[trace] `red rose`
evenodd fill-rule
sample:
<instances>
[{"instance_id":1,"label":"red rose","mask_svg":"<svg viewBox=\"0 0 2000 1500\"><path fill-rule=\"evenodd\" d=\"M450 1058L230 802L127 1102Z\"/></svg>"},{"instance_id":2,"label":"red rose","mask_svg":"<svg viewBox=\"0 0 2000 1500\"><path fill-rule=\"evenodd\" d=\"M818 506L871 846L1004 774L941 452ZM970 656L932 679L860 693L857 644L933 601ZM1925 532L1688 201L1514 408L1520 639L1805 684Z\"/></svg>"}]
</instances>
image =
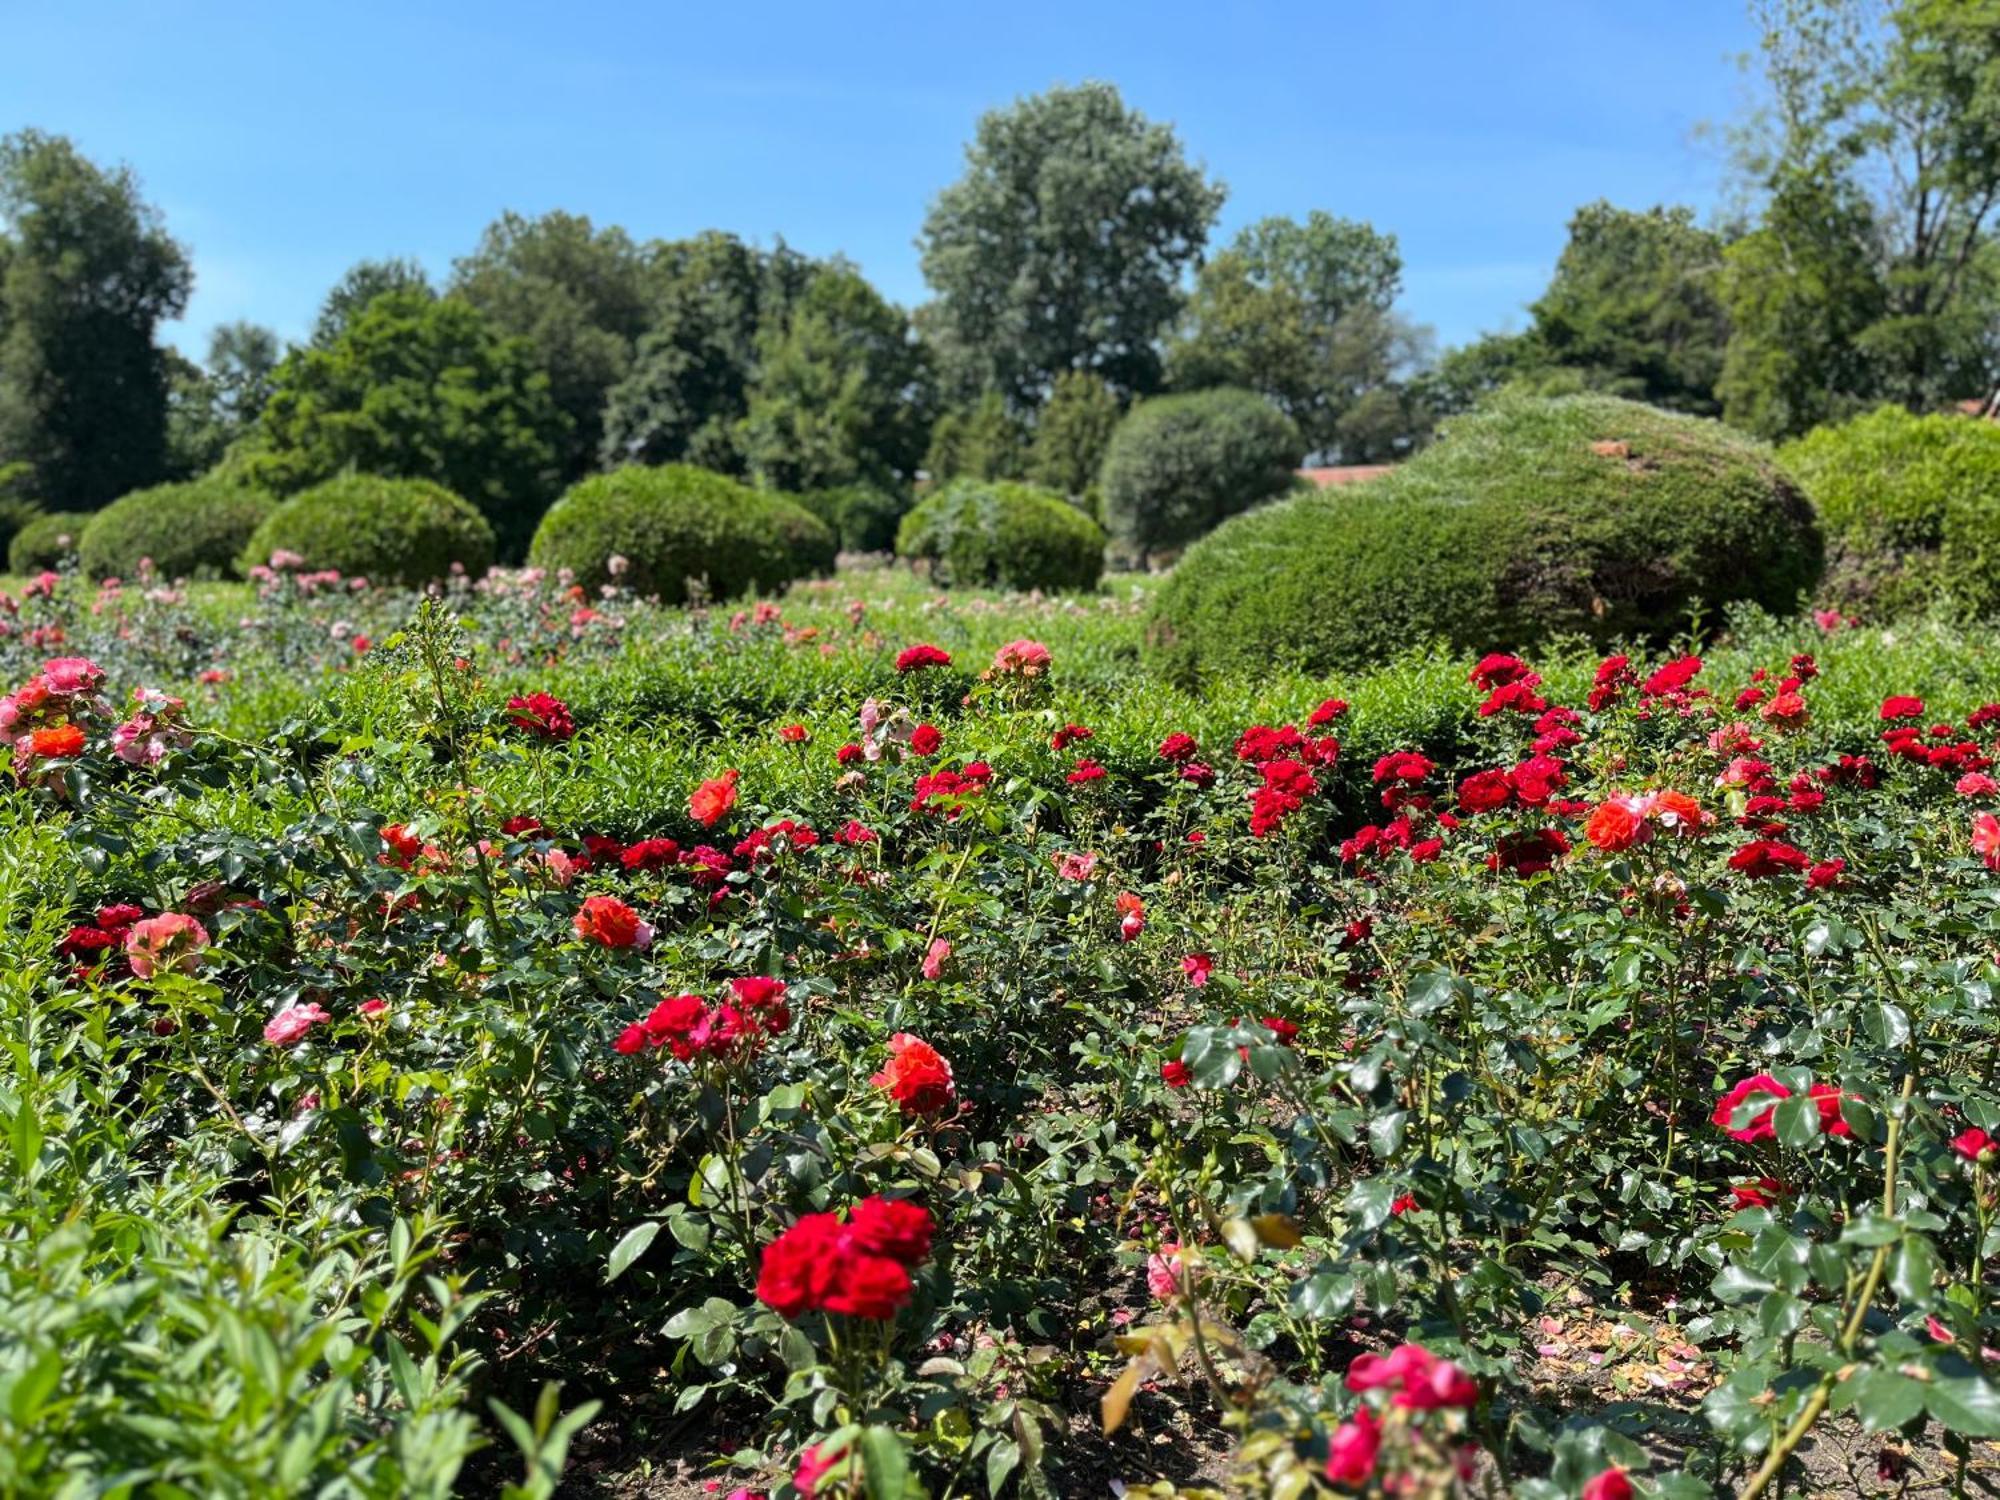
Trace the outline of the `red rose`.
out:
<instances>
[{"instance_id":1,"label":"red rose","mask_svg":"<svg viewBox=\"0 0 2000 1500\"><path fill-rule=\"evenodd\" d=\"M1768 1074L1760 1073L1740 1081L1717 1102L1711 1121L1733 1139L1747 1143L1775 1137L1774 1113L1778 1102L1791 1097L1791 1091ZM1742 1126L1734 1123L1743 1107L1753 1101L1761 1106Z\"/></svg>"},{"instance_id":2,"label":"red rose","mask_svg":"<svg viewBox=\"0 0 2000 1500\"><path fill-rule=\"evenodd\" d=\"M907 1267L915 1267L928 1258L931 1252L934 1224L931 1214L919 1205L905 1200L887 1199L876 1194L855 1204L848 1211L848 1241L869 1254L885 1256Z\"/></svg>"},{"instance_id":3,"label":"red rose","mask_svg":"<svg viewBox=\"0 0 2000 1500\"><path fill-rule=\"evenodd\" d=\"M644 949L651 944L653 928L641 920L635 910L619 899L606 895L594 895L586 899L573 920L579 939L613 949Z\"/></svg>"},{"instance_id":4,"label":"red rose","mask_svg":"<svg viewBox=\"0 0 2000 1500\"><path fill-rule=\"evenodd\" d=\"M831 1261L842 1231L838 1217L831 1213L808 1214L763 1249L755 1295L785 1318L794 1319L821 1304L821 1295L814 1276Z\"/></svg>"},{"instance_id":5,"label":"red rose","mask_svg":"<svg viewBox=\"0 0 2000 1500\"><path fill-rule=\"evenodd\" d=\"M947 652L931 644L918 644L907 648L899 653L895 661L895 669L900 673L951 665L952 658Z\"/></svg>"},{"instance_id":6,"label":"red rose","mask_svg":"<svg viewBox=\"0 0 2000 1500\"><path fill-rule=\"evenodd\" d=\"M689 797L689 806L692 816L705 827L712 827L723 819L735 805L740 771L730 768L719 777L703 781Z\"/></svg>"},{"instance_id":7,"label":"red rose","mask_svg":"<svg viewBox=\"0 0 2000 1500\"><path fill-rule=\"evenodd\" d=\"M1765 838L1751 841L1734 852L1728 862L1729 868L1750 878L1770 878L1787 874L1801 874L1809 870L1813 862L1803 851L1776 839Z\"/></svg>"},{"instance_id":8,"label":"red rose","mask_svg":"<svg viewBox=\"0 0 2000 1500\"><path fill-rule=\"evenodd\" d=\"M890 1038L888 1059L883 1069L871 1077L871 1083L888 1091L906 1115L925 1117L941 1113L953 1104L955 1097L953 1074L949 1062L931 1046L908 1033L898 1033Z\"/></svg>"},{"instance_id":9,"label":"red rose","mask_svg":"<svg viewBox=\"0 0 2000 1500\"><path fill-rule=\"evenodd\" d=\"M897 1261L880 1255L848 1253L836 1255L826 1274L827 1289L821 1304L826 1311L878 1321L888 1321L909 1299L913 1288L908 1270Z\"/></svg>"},{"instance_id":10,"label":"red rose","mask_svg":"<svg viewBox=\"0 0 2000 1500\"><path fill-rule=\"evenodd\" d=\"M1614 1466L1601 1472L1587 1482L1580 1493L1580 1500L1633 1500L1635 1491L1624 1469Z\"/></svg>"},{"instance_id":11,"label":"red rose","mask_svg":"<svg viewBox=\"0 0 2000 1500\"><path fill-rule=\"evenodd\" d=\"M911 751L917 756L928 756L933 754L942 746L942 734L935 726L926 722L918 724L912 733L909 743Z\"/></svg>"},{"instance_id":12,"label":"red rose","mask_svg":"<svg viewBox=\"0 0 2000 1500\"><path fill-rule=\"evenodd\" d=\"M547 693L537 692L530 695L510 697L507 706L509 723L535 737L552 740L566 740L574 734L575 726L571 711L563 701Z\"/></svg>"},{"instance_id":13,"label":"red rose","mask_svg":"<svg viewBox=\"0 0 2000 1500\"><path fill-rule=\"evenodd\" d=\"M1161 1063L1160 1075L1164 1083L1170 1088L1179 1089L1187 1087L1191 1081L1191 1071L1185 1063L1177 1058Z\"/></svg>"}]
</instances>

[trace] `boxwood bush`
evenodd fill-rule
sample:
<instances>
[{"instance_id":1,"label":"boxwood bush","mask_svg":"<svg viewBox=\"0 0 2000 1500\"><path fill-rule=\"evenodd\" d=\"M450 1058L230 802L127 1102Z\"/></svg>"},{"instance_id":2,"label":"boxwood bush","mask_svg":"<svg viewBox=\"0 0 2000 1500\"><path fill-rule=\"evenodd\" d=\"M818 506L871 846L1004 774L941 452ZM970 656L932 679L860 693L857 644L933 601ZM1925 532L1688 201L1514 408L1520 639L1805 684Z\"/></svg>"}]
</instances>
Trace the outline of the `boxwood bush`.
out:
<instances>
[{"instance_id":1,"label":"boxwood bush","mask_svg":"<svg viewBox=\"0 0 2000 1500\"><path fill-rule=\"evenodd\" d=\"M2000 438L2000 425L1949 414L1914 415L1893 405L1836 426L1820 428L1783 447L1778 456L1816 505L1828 540L1828 567L1823 592L1829 603L1884 617L1943 602L1966 614L2000 615Z\"/></svg>"},{"instance_id":2,"label":"boxwood bush","mask_svg":"<svg viewBox=\"0 0 2000 1500\"><path fill-rule=\"evenodd\" d=\"M241 552L278 502L260 491L213 475L187 482L156 486L130 493L93 515L78 540L83 569L91 578L134 577L142 559L150 558L162 579L217 577L234 575Z\"/></svg>"},{"instance_id":3,"label":"boxwood bush","mask_svg":"<svg viewBox=\"0 0 2000 1500\"><path fill-rule=\"evenodd\" d=\"M895 547L901 558L927 561L938 581L949 585L1058 590L1093 589L1102 575L1105 538L1102 529L1083 512L1053 492L1013 481L957 480L924 500L902 520Z\"/></svg>"},{"instance_id":4,"label":"boxwood bush","mask_svg":"<svg viewBox=\"0 0 2000 1500\"><path fill-rule=\"evenodd\" d=\"M58 566L66 558L76 555L81 534L92 518L88 512L50 512L31 517L18 527L9 544L8 558L10 571L20 575Z\"/></svg>"},{"instance_id":5,"label":"boxwood bush","mask_svg":"<svg viewBox=\"0 0 2000 1500\"><path fill-rule=\"evenodd\" d=\"M687 599L689 580L702 580L711 597L727 598L751 589L772 590L798 578L830 571L838 547L828 526L788 497L754 490L725 476L684 464L656 467L631 466L585 479L566 492L544 517L532 544L530 562L552 570L568 567L589 588L610 579L609 559L622 556L627 566L620 582L642 595L677 604Z\"/></svg>"},{"instance_id":6,"label":"boxwood bush","mask_svg":"<svg viewBox=\"0 0 2000 1500\"><path fill-rule=\"evenodd\" d=\"M468 501L430 481L349 474L318 485L282 504L258 527L240 556L243 569L267 563L279 549L302 556L310 567L336 569L345 575L366 577L373 582L418 586L446 576L457 563L474 576L483 574L495 559L495 533L486 518Z\"/></svg>"},{"instance_id":7,"label":"boxwood bush","mask_svg":"<svg viewBox=\"0 0 2000 1500\"><path fill-rule=\"evenodd\" d=\"M1295 423L1266 400L1248 391L1224 388L1147 400L1134 407L1113 433L1101 470L1102 516L1114 543L1139 555L1179 548L1207 533L1223 520L1286 491L1306 450Z\"/></svg>"},{"instance_id":8,"label":"boxwood bush","mask_svg":"<svg viewBox=\"0 0 2000 1500\"><path fill-rule=\"evenodd\" d=\"M887 552L893 550L898 523L911 506L907 498L888 489L864 483L859 483L800 494L797 501L832 529L842 550L854 552Z\"/></svg>"},{"instance_id":9,"label":"boxwood bush","mask_svg":"<svg viewBox=\"0 0 2000 1500\"><path fill-rule=\"evenodd\" d=\"M1811 506L1759 443L1711 423L1607 396L1505 399L1456 422L1433 446L1396 471L1353 491L1299 496L1232 520L1189 551L1155 601L1146 636L1155 663L1174 677L1193 681L1223 667L1324 671L1375 661L1431 639L1469 650L1517 648L1562 635L1610 640L1670 635L1702 610L1712 622L1724 604L1746 600L1778 613L1793 609L1818 578L1824 549Z\"/></svg>"}]
</instances>

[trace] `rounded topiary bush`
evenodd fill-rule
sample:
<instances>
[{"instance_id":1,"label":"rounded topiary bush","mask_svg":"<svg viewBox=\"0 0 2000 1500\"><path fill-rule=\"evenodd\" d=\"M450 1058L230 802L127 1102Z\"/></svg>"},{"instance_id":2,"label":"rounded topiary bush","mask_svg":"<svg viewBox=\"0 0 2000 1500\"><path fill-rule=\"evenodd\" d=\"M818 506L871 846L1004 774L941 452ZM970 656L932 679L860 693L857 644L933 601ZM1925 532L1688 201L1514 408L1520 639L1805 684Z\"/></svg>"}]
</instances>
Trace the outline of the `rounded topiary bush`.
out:
<instances>
[{"instance_id":1,"label":"rounded topiary bush","mask_svg":"<svg viewBox=\"0 0 2000 1500\"><path fill-rule=\"evenodd\" d=\"M833 530L842 550L853 552L885 552L893 550L898 523L910 507L906 498L892 491L869 484L859 483L800 494L798 501Z\"/></svg>"},{"instance_id":2,"label":"rounded topiary bush","mask_svg":"<svg viewBox=\"0 0 2000 1500\"><path fill-rule=\"evenodd\" d=\"M1687 625L1691 613L1747 599L1777 613L1794 608L1819 577L1823 548L1812 508L1761 444L1714 423L1608 397L1502 400L1461 419L1419 457L1362 487L1295 497L1230 521L1187 552L1155 600L1147 630L1148 652L1162 671L1189 682L1219 670L1288 667L1323 672L1365 664L1432 640L1463 651L1522 648L1557 635L1581 635L1597 641L1664 636Z\"/></svg>"},{"instance_id":3,"label":"rounded topiary bush","mask_svg":"<svg viewBox=\"0 0 2000 1500\"><path fill-rule=\"evenodd\" d=\"M10 571L20 575L56 567L67 558L76 555L82 533L93 517L88 512L51 512L34 516L21 525L10 540L8 557Z\"/></svg>"},{"instance_id":4,"label":"rounded topiary bush","mask_svg":"<svg viewBox=\"0 0 2000 1500\"><path fill-rule=\"evenodd\" d=\"M1024 483L959 479L922 501L902 520L895 543L898 557L929 562L936 579L949 585L1081 591L1095 586L1102 574L1105 535L1095 522L1060 496Z\"/></svg>"},{"instance_id":5,"label":"rounded topiary bush","mask_svg":"<svg viewBox=\"0 0 2000 1500\"><path fill-rule=\"evenodd\" d=\"M1778 456L1816 505L1828 540L1828 564L1823 593L1828 602L1882 617L1944 601L1968 614L2000 614L2000 440L2000 425L1952 414L1915 415L1892 405L1836 426L1819 428L1782 448Z\"/></svg>"},{"instance_id":6,"label":"rounded topiary bush","mask_svg":"<svg viewBox=\"0 0 2000 1500\"><path fill-rule=\"evenodd\" d=\"M307 567L332 569L376 583L419 586L447 576L456 563L475 576L485 573L495 557L495 536L489 521L467 500L430 481L349 474L303 491L274 510L255 531L239 558L243 569L269 564L273 552L288 552L303 558Z\"/></svg>"},{"instance_id":7,"label":"rounded topiary bush","mask_svg":"<svg viewBox=\"0 0 2000 1500\"><path fill-rule=\"evenodd\" d=\"M1293 421L1260 396L1244 390L1223 388L1142 401L1125 416L1112 435L1100 472L1103 521L1114 543L1138 556L1179 548L1207 533L1225 519L1287 491L1304 454L1304 443Z\"/></svg>"},{"instance_id":8,"label":"rounded topiary bush","mask_svg":"<svg viewBox=\"0 0 2000 1500\"><path fill-rule=\"evenodd\" d=\"M168 579L228 576L235 572L240 553L278 503L262 492L213 476L188 482L156 486L128 494L93 515L80 536L79 553L84 571L92 578L134 578L142 560L150 558L159 576Z\"/></svg>"},{"instance_id":9,"label":"rounded topiary bush","mask_svg":"<svg viewBox=\"0 0 2000 1500\"><path fill-rule=\"evenodd\" d=\"M722 475L683 464L657 467L629 467L585 479L566 492L544 516L531 547L530 562L551 570L567 568L588 588L608 581L610 558L622 557L627 565L619 581L636 592L674 604L686 600L689 580L701 581L712 598L727 598L750 589L773 590L795 579L830 570L837 550L833 534L825 524L785 496L756 491Z\"/></svg>"}]
</instances>

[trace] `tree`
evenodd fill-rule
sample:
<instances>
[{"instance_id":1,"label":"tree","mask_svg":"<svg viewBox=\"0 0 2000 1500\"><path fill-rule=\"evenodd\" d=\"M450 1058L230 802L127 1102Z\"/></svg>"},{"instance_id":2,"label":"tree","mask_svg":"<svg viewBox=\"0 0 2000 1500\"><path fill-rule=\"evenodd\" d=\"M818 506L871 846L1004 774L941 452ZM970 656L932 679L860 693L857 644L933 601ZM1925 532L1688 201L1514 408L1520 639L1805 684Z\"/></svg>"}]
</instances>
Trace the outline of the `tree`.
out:
<instances>
[{"instance_id":1,"label":"tree","mask_svg":"<svg viewBox=\"0 0 2000 1500\"><path fill-rule=\"evenodd\" d=\"M769 324L760 336L761 362L745 419L744 450L750 471L766 486L797 492L867 482L901 490L912 480L925 449L930 401L928 360L913 336L907 315L883 299L857 271L838 265L816 275L782 327Z\"/></svg>"},{"instance_id":2,"label":"tree","mask_svg":"<svg viewBox=\"0 0 2000 1500\"><path fill-rule=\"evenodd\" d=\"M1029 436L1021 420L996 391L989 391L972 404L948 410L935 421L923 466L933 483L960 477L979 479L1019 479L1025 476Z\"/></svg>"},{"instance_id":3,"label":"tree","mask_svg":"<svg viewBox=\"0 0 2000 1500\"><path fill-rule=\"evenodd\" d=\"M1040 412L1028 452L1025 476L1032 482L1078 498L1096 484L1103 457L1122 414L1118 399L1105 380L1089 371L1069 371L1058 377L1049 400Z\"/></svg>"},{"instance_id":4,"label":"tree","mask_svg":"<svg viewBox=\"0 0 2000 1500\"><path fill-rule=\"evenodd\" d=\"M220 462L229 446L249 434L271 392L273 376L281 358L280 340L272 330L245 320L218 326L211 334L205 368L170 350L170 386L167 424L168 476L181 480L203 473Z\"/></svg>"},{"instance_id":5,"label":"tree","mask_svg":"<svg viewBox=\"0 0 2000 1500\"><path fill-rule=\"evenodd\" d=\"M760 337L767 327L783 327L791 306L821 268L781 242L767 253L729 234L711 230L691 239L658 246L653 253L652 278L656 290L650 330L640 339L629 374L608 392L599 457L604 466L685 462L733 475L746 472L742 430L756 373Z\"/></svg>"},{"instance_id":6,"label":"tree","mask_svg":"<svg viewBox=\"0 0 2000 1500\"><path fill-rule=\"evenodd\" d=\"M1723 266L1724 238L1695 224L1691 208L1659 206L1642 213L1621 209L1601 200L1576 211L1550 285L1533 307L1535 344L1546 363L1579 371L1584 387L1692 414L1713 415L1720 409L1715 391L1730 330L1717 285Z\"/></svg>"},{"instance_id":7,"label":"tree","mask_svg":"<svg viewBox=\"0 0 2000 1500\"><path fill-rule=\"evenodd\" d=\"M1521 379L1532 378L1547 367L1545 357L1531 331L1527 333L1485 333L1470 343L1448 350L1412 382L1412 394L1433 420L1472 410L1488 397Z\"/></svg>"},{"instance_id":8,"label":"tree","mask_svg":"<svg viewBox=\"0 0 2000 1500\"><path fill-rule=\"evenodd\" d=\"M193 284L187 257L140 195L139 183L129 169L103 170L90 162L65 138L30 130L0 139L0 454L32 468L34 493L51 510L92 508L164 476L168 363L154 336L160 323L181 313Z\"/></svg>"},{"instance_id":9,"label":"tree","mask_svg":"<svg viewBox=\"0 0 2000 1500\"><path fill-rule=\"evenodd\" d=\"M621 228L594 230L589 218L556 211L532 220L510 212L487 227L476 250L456 262L450 290L479 308L498 333L526 338L549 377L552 399L571 421L571 437L563 463L566 478L576 478L593 464L602 440L605 396L630 370L637 341L646 330L654 289L647 257Z\"/></svg>"},{"instance_id":10,"label":"tree","mask_svg":"<svg viewBox=\"0 0 2000 1500\"><path fill-rule=\"evenodd\" d=\"M961 400L991 387L1024 410L1039 406L1064 370L1091 369L1122 395L1157 389L1162 374L1158 340L1180 310L1182 273L1198 260L1225 191L1187 161L1172 130L1128 109L1112 85L1090 82L1025 99L980 119L963 176L934 199L920 237L923 274L938 296L919 318Z\"/></svg>"},{"instance_id":11,"label":"tree","mask_svg":"<svg viewBox=\"0 0 2000 1500\"><path fill-rule=\"evenodd\" d=\"M1400 289L1401 262L1396 240L1369 225L1314 211L1303 224L1279 216L1258 221L1201 268L1180 337L1168 351L1168 381L1179 391L1221 386L1255 390L1294 419L1312 452L1354 463L1400 453L1420 439L1423 424L1402 388L1423 361L1427 336L1391 310Z\"/></svg>"},{"instance_id":12,"label":"tree","mask_svg":"<svg viewBox=\"0 0 2000 1500\"><path fill-rule=\"evenodd\" d=\"M363 260L348 269L323 300L309 342L313 348L329 348L342 336L350 322L378 296L391 292L405 292L428 298L436 295L426 272L419 262L405 257L380 260Z\"/></svg>"},{"instance_id":13,"label":"tree","mask_svg":"<svg viewBox=\"0 0 2000 1500\"><path fill-rule=\"evenodd\" d=\"M567 420L550 398L547 379L525 341L498 336L476 309L461 299L402 289L373 297L328 348L295 349L280 366L260 426L261 444L244 458L246 479L284 494L351 470L385 477L431 480L474 503L492 523L504 557L522 555L533 526L559 486L559 458L568 435Z\"/></svg>"}]
</instances>

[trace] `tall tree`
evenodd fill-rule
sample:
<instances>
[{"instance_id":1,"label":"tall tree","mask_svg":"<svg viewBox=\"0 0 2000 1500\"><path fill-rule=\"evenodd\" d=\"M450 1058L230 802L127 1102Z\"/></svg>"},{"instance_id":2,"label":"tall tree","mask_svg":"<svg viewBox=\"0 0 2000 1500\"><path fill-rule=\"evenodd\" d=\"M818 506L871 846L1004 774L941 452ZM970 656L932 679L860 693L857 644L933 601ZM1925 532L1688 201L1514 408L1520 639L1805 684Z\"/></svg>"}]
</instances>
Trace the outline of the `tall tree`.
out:
<instances>
[{"instance_id":1,"label":"tall tree","mask_svg":"<svg viewBox=\"0 0 2000 1500\"><path fill-rule=\"evenodd\" d=\"M747 405L743 447L750 471L764 484L790 491L818 490L865 481L900 490L914 477L929 433L930 381L925 351L916 343L906 313L884 300L866 280L850 268L835 265L816 274L783 326L769 322L760 336L760 368Z\"/></svg>"},{"instance_id":2,"label":"tall tree","mask_svg":"<svg viewBox=\"0 0 2000 1500\"><path fill-rule=\"evenodd\" d=\"M343 335L351 321L377 297L389 292L404 292L427 298L437 295L423 266L413 259L397 257L379 260L363 260L348 269L323 299L309 342L313 348L328 349Z\"/></svg>"},{"instance_id":3,"label":"tall tree","mask_svg":"<svg viewBox=\"0 0 2000 1500\"><path fill-rule=\"evenodd\" d=\"M1111 84L1089 83L1028 98L980 119L963 176L934 199L920 237L923 274L937 296L919 317L959 398L992 388L1023 409L1038 406L1065 370L1094 370L1122 394L1152 391L1161 381L1159 341L1180 308L1182 275L1200 256L1225 191L1187 161L1172 129L1127 108Z\"/></svg>"},{"instance_id":4,"label":"tall tree","mask_svg":"<svg viewBox=\"0 0 2000 1500\"><path fill-rule=\"evenodd\" d=\"M653 281L644 252L617 226L595 231L589 218L555 211L534 220L509 212L487 227L476 250L456 262L450 289L480 309L497 332L526 338L549 377L552 398L571 420L571 439L563 459L566 477L577 477L594 463L602 439L604 402L610 389L630 371L636 343L648 325Z\"/></svg>"},{"instance_id":5,"label":"tall tree","mask_svg":"<svg viewBox=\"0 0 2000 1500\"><path fill-rule=\"evenodd\" d=\"M1696 225L1691 208L1663 206L1637 213L1600 200L1576 211L1549 287L1533 306L1535 342L1546 363L1577 371L1585 387L1696 414L1713 415L1720 409L1715 389L1730 331L1718 286L1723 264L1723 237Z\"/></svg>"},{"instance_id":6,"label":"tall tree","mask_svg":"<svg viewBox=\"0 0 2000 1500\"><path fill-rule=\"evenodd\" d=\"M167 438L169 475L188 478L217 464L231 444L249 433L269 397L282 352L277 334L265 327L242 320L218 326L211 333L205 367L172 354Z\"/></svg>"},{"instance_id":7,"label":"tall tree","mask_svg":"<svg viewBox=\"0 0 2000 1500\"><path fill-rule=\"evenodd\" d=\"M1401 391L1422 360L1427 336L1392 311L1400 289L1401 261L1396 239L1362 223L1315 211L1302 223L1278 216L1254 223L1201 268L1180 337L1168 351L1168 379L1175 388L1238 387L1262 394L1292 417L1313 453L1358 462L1404 450L1422 435L1415 407Z\"/></svg>"},{"instance_id":8,"label":"tall tree","mask_svg":"<svg viewBox=\"0 0 2000 1500\"><path fill-rule=\"evenodd\" d=\"M0 457L30 465L35 493L51 509L91 508L161 479L166 463L167 358L154 339L158 325L182 312L193 283L187 258L143 197L129 168L103 169L86 160L68 139L30 130L0 139Z\"/></svg>"},{"instance_id":9,"label":"tall tree","mask_svg":"<svg viewBox=\"0 0 2000 1500\"><path fill-rule=\"evenodd\" d=\"M1025 476L1029 439L1023 421L998 392L990 390L973 403L945 411L934 424L923 464L932 482L961 477L984 479L1017 479Z\"/></svg>"},{"instance_id":10,"label":"tall tree","mask_svg":"<svg viewBox=\"0 0 2000 1500\"><path fill-rule=\"evenodd\" d=\"M1038 415L1027 458L1026 477L1036 483L1078 498L1096 484L1103 458L1123 411L1108 383L1092 372L1077 370L1058 376L1050 398Z\"/></svg>"}]
</instances>

